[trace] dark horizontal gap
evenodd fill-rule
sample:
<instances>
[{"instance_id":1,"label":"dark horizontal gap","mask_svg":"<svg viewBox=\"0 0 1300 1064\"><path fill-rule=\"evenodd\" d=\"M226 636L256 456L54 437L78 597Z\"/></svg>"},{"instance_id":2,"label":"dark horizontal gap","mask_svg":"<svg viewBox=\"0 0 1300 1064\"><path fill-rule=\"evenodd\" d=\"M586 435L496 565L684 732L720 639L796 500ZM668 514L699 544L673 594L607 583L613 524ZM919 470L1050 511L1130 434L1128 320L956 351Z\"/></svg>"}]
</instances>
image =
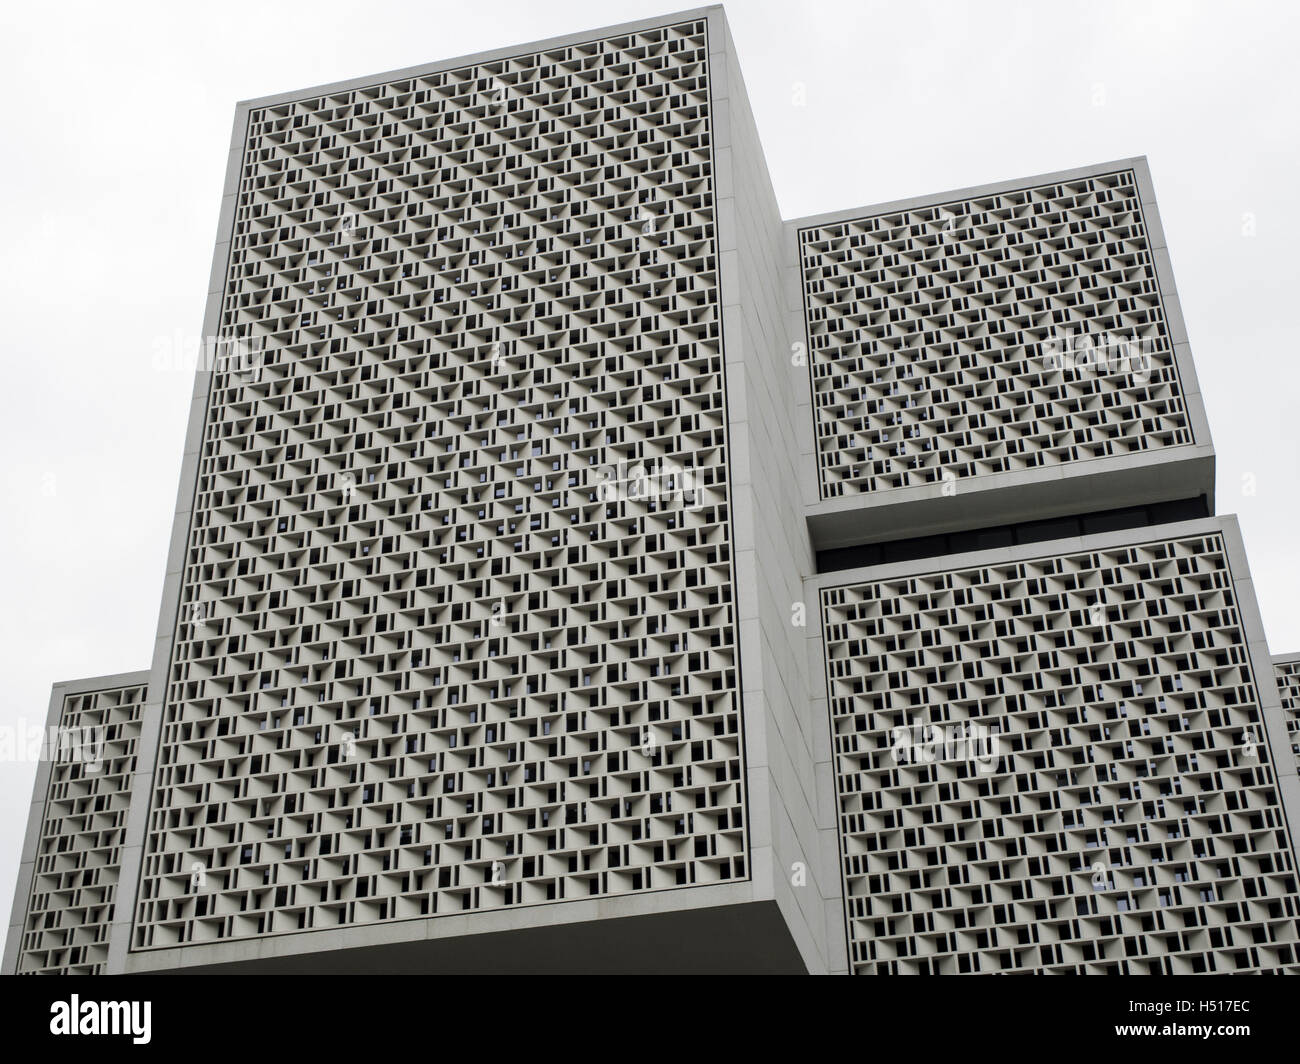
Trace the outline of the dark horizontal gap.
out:
<instances>
[{"instance_id":1,"label":"dark horizontal gap","mask_svg":"<svg viewBox=\"0 0 1300 1064\"><path fill-rule=\"evenodd\" d=\"M816 567L819 574L890 563L971 552L1196 519L1210 516L1208 497L1172 501L999 526L820 551L816 552Z\"/></svg>"}]
</instances>

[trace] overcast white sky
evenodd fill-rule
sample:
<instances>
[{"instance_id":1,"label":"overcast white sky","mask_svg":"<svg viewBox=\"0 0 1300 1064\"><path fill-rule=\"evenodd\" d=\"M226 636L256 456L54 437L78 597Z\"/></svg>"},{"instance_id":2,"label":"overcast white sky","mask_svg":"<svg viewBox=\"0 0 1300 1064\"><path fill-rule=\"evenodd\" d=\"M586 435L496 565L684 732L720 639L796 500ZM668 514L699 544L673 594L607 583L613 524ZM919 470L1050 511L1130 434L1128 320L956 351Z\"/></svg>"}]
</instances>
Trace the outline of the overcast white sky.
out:
<instances>
[{"instance_id":1,"label":"overcast white sky","mask_svg":"<svg viewBox=\"0 0 1300 1064\"><path fill-rule=\"evenodd\" d=\"M193 374L154 369L156 344L199 334L235 101L668 13L674 3L570 0L531 2L226 2L219 4L9 4L0 9L0 80L6 105L0 142L0 317L3 519L0 523L1 726L43 722L52 682L149 667ZM1295 528L1300 506L1300 362L1293 328L1299 284L1297 10L1295 3L991 2L733 0L725 4L783 215L796 217L1143 154L1149 159L1218 457L1218 512L1239 514L1273 652L1300 650L1300 575ZM8 914L35 764L0 762L0 911Z\"/></svg>"}]
</instances>

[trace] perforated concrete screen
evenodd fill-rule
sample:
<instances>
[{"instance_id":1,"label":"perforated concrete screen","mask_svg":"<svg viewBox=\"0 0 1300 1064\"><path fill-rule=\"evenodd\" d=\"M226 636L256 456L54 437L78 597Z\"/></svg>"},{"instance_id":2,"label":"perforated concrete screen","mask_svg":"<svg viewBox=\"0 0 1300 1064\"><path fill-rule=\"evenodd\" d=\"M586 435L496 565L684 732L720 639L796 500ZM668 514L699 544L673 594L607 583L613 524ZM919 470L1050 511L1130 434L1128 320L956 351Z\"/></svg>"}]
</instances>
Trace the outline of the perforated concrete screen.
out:
<instances>
[{"instance_id":1,"label":"perforated concrete screen","mask_svg":"<svg viewBox=\"0 0 1300 1064\"><path fill-rule=\"evenodd\" d=\"M1136 974L1300 970L1300 896L1276 775L1287 766L1274 763L1223 535L1207 521L1201 533L1089 546L1012 561L991 553L957 568L915 566L915 573L825 588L821 598L851 970L859 973L1060 972Z\"/></svg>"},{"instance_id":2,"label":"perforated concrete screen","mask_svg":"<svg viewBox=\"0 0 1300 1064\"><path fill-rule=\"evenodd\" d=\"M798 238L820 498L885 493L899 489L1118 457L1194 442L1135 172L1121 170L800 228Z\"/></svg>"},{"instance_id":3,"label":"perforated concrete screen","mask_svg":"<svg viewBox=\"0 0 1300 1064\"><path fill-rule=\"evenodd\" d=\"M220 328L238 354L217 367L208 402L133 937L136 950L723 882L747 877L742 773L706 23L692 21L253 110L243 151ZM637 470L673 470L648 491Z\"/></svg>"},{"instance_id":4,"label":"perforated concrete screen","mask_svg":"<svg viewBox=\"0 0 1300 1064\"><path fill-rule=\"evenodd\" d=\"M1292 753L1296 760L1298 769L1300 766L1300 655L1293 657L1280 657L1273 660Z\"/></svg>"},{"instance_id":5,"label":"perforated concrete screen","mask_svg":"<svg viewBox=\"0 0 1300 1064\"><path fill-rule=\"evenodd\" d=\"M43 756L48 762L48 782L15 969L21 974L100 974L107 960L109 931L119 878L132 772L135 768L145 691L145 683L58 696L59 709L42 739Z\"/></svg>"}]
</instances>

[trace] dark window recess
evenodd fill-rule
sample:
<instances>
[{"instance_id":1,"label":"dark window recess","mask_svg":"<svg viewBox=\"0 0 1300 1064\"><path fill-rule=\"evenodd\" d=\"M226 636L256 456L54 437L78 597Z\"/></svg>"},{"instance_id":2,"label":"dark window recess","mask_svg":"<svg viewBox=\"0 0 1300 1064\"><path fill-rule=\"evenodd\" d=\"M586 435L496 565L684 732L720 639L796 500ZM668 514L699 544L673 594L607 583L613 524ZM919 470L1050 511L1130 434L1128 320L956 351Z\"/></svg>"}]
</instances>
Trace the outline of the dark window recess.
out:
<instances>
[{"instance_id":1,"label":"dark window recess","mask_svg":"<svg viewBox=\"0 0 1300 1064\"><path fill-rule=\"evenodd\" d=\"M818 574L903 561L986 550L1072 537L1186 521L1211 516L1208 498L1203 497L973 530L884 542L816 552L816 565Z\"/></svg>"}]
</instances>

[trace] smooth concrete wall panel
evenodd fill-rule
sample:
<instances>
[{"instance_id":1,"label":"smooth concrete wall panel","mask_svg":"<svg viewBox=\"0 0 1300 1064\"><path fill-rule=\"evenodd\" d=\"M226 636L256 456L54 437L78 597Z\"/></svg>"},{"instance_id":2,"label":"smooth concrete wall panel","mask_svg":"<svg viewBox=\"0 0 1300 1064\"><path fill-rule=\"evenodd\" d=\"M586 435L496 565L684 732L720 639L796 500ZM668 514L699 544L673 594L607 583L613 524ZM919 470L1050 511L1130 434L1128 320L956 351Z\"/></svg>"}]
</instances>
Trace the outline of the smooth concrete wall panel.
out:
<instances>
[{"instance_id":1,"label":"smooth concrete wall panel","mask_svg":"<svg viewBox=\"0 0 1300 1064\"><path fill-rule=\"evenodd\" d=\"M761 707L765 741L765 764L752 766L754 774L764 770L769 778L774 855L774 887L795 937L808 952L809 970L828 971L836 947L826 941L826 910L839 904L832 882L827 882L822 825L818 822L812 736L815 729L801 622L808 612L802 591L803 578L812 571L812 547L803 521L797 412L790 400L801 380L791 358L783 263L786 238L734 49L727 48L730 130L728 135L735 178L735 200L721 199L723 222L734 216L742 351L746 400L741 421L733 414L733 437L745 440L743 461L737 460L737 487L752 497L755 598L761 665L758 689L745 691L748 714ZM728 360L737 360L734 345Z\"/></svg>"}]
</instances>

